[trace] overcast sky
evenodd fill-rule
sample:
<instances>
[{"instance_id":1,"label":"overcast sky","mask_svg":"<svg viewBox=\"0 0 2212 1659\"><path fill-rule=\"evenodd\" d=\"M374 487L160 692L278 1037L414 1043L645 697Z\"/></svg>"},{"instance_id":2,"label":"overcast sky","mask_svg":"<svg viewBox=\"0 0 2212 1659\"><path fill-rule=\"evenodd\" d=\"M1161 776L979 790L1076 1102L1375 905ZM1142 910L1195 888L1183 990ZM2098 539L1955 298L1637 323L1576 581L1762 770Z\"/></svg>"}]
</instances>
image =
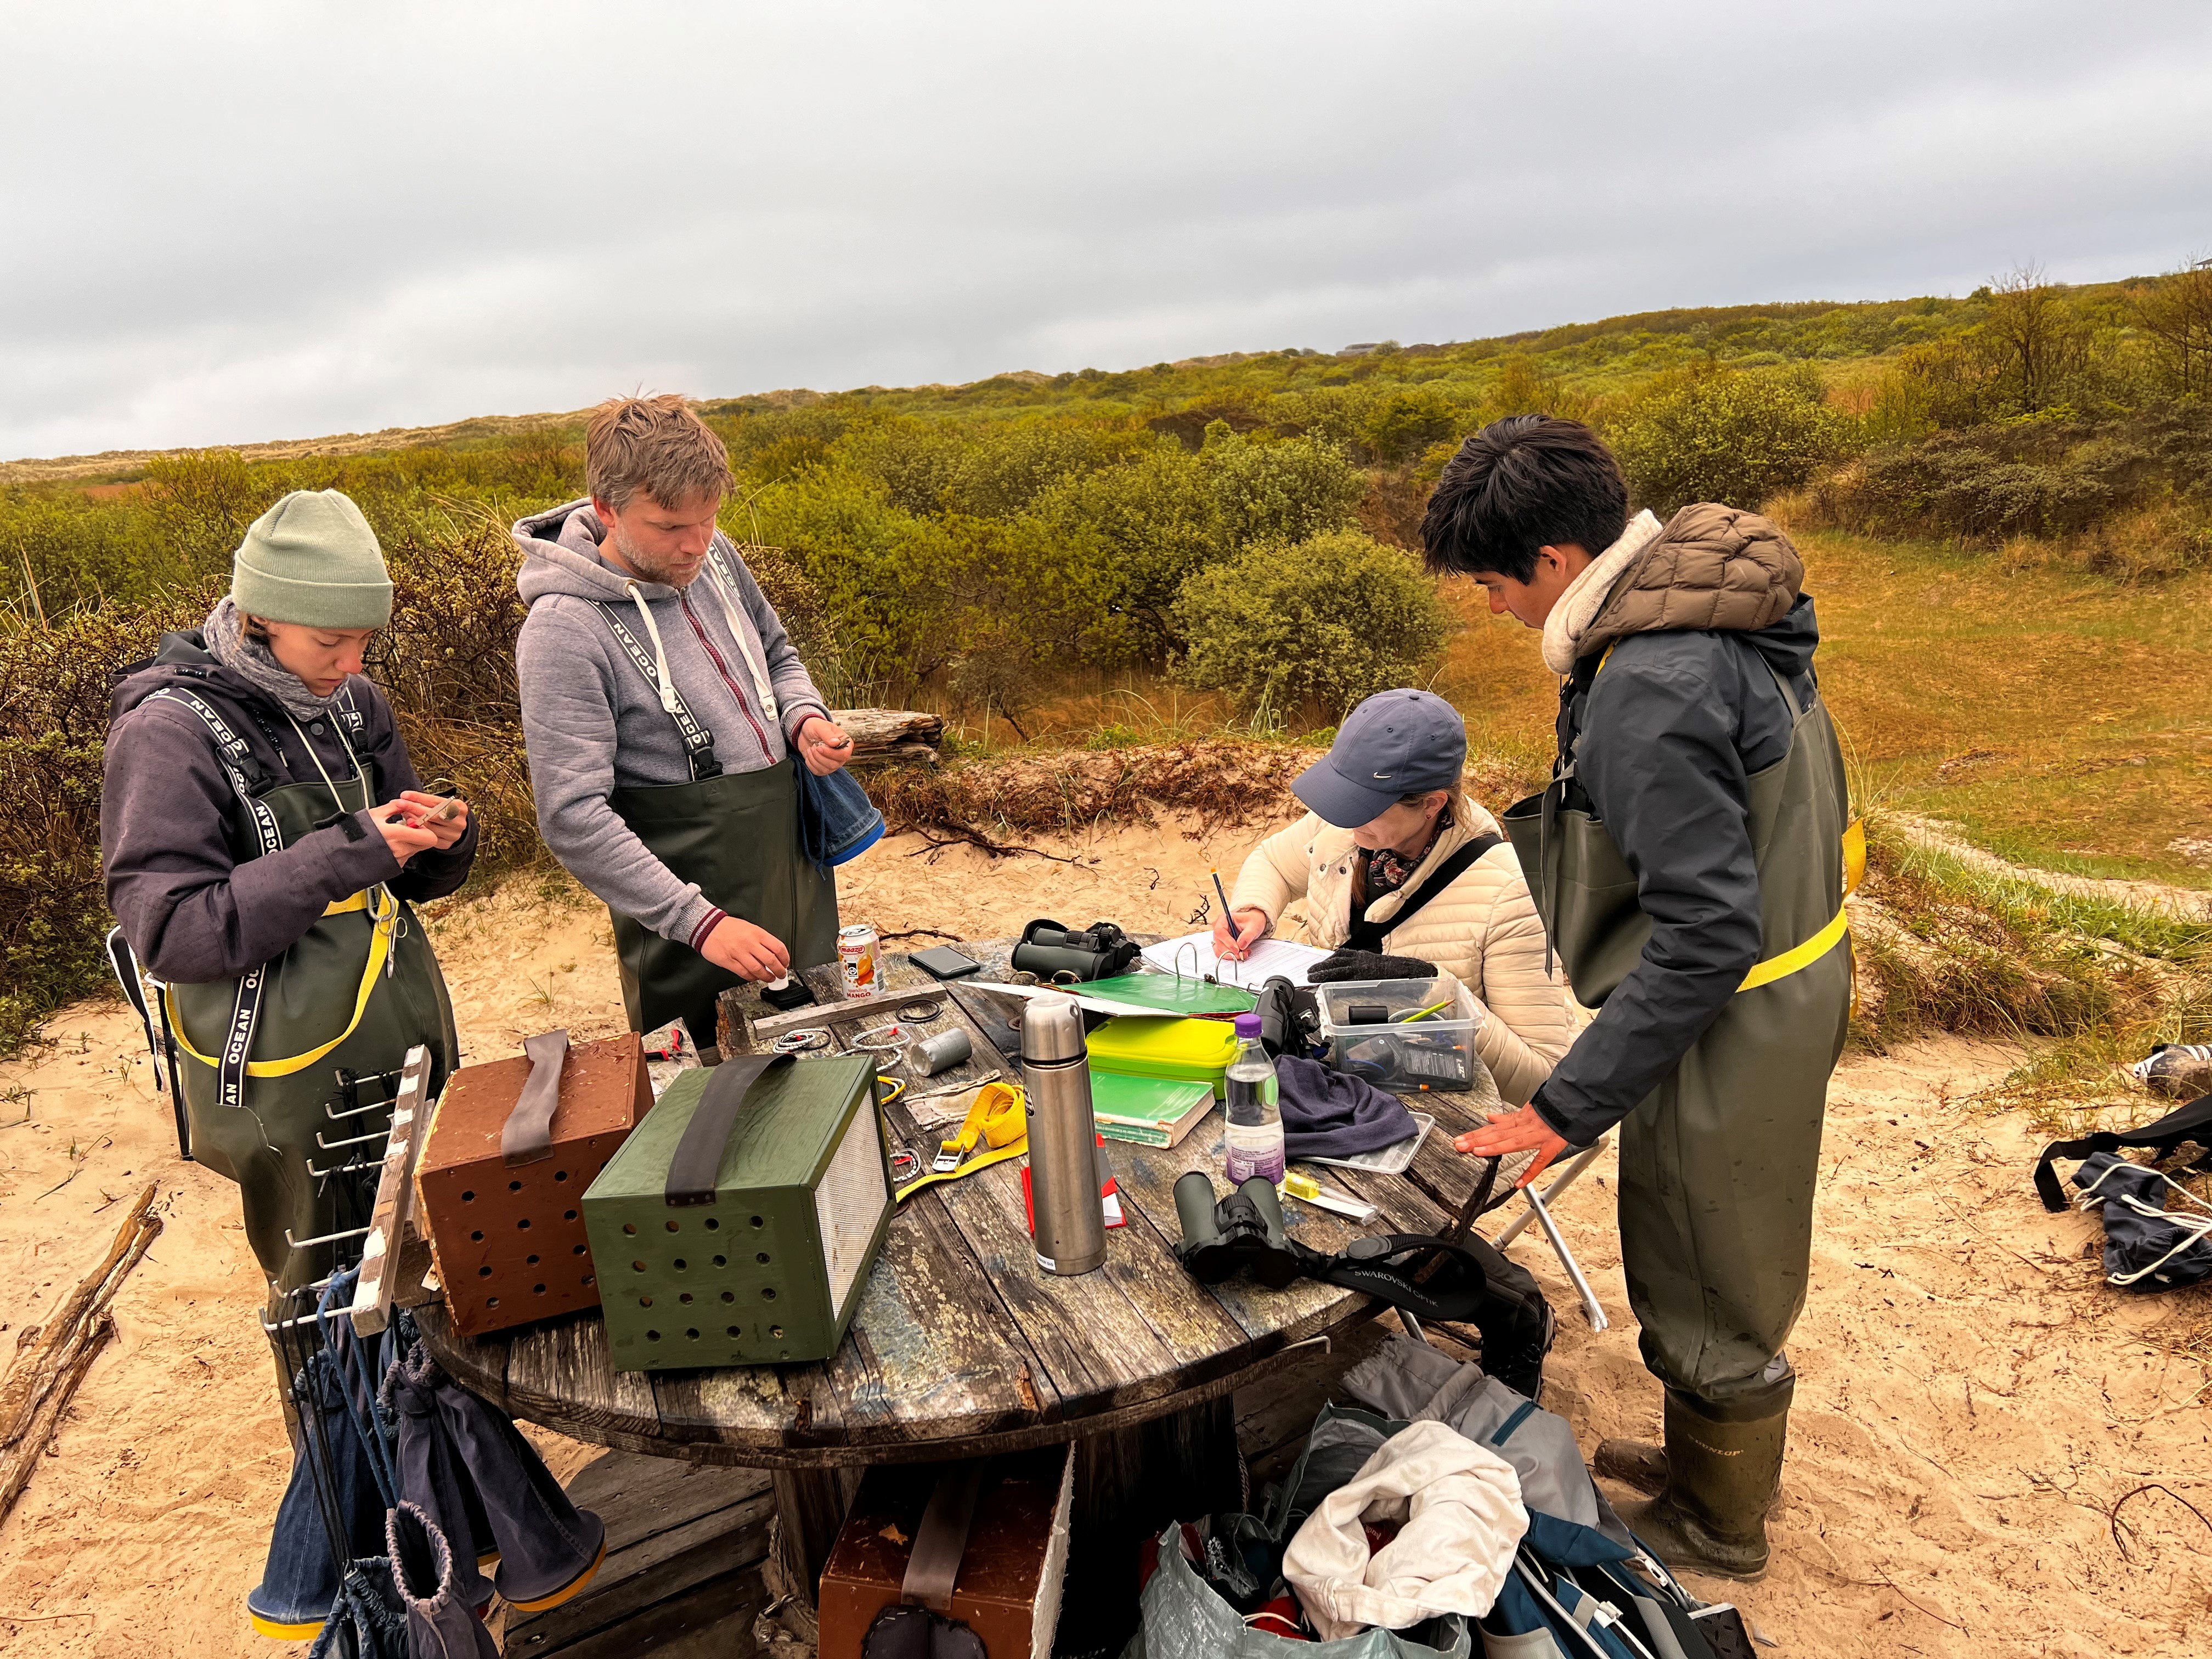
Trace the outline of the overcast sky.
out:
<instances>
[{"instance_id":1,"label":"overcast sky","mask_svg":"<svg viewBox=\"0 0 2212 1659\"><path fill-rule=\"evenodd\" d=\"M0 3L0 458L271 439L580 406L632 388L705 394L975 380L1004 369L1114 368L1221 350L1465 338L1661 307L1962 292L2026 258L2069 281L2156 271L2212 249L2212 7L2199 0L2085 3L1653 3L1079 4L378 3Z\"/></svg>"}]
</instances>

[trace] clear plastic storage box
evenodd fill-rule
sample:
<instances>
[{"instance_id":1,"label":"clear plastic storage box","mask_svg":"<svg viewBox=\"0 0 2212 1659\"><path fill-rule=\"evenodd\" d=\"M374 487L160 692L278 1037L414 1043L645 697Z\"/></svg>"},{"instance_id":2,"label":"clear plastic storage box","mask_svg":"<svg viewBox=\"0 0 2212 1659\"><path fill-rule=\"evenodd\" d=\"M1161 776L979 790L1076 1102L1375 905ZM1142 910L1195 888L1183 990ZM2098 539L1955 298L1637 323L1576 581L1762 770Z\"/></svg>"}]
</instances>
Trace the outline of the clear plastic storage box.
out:
<instances>
[{"instance_id":1,"label":"clear plastic storage box","mask_svg":"<svg viewBox=\"0 0 2212 1659\"><path fill-rule=\"evenodd\" d=\"M1401 1092L1422 1089L1462 1091L1472 1088L1477 1064L1474 1040L1486 1016L1483 1007L1455 979L1428 978L1327 984L1316 988L1324 1037L1330 1042L1329 1063L1337 1070L1360 1077L1379 1087Z\"/></svg>"}]
</instances>

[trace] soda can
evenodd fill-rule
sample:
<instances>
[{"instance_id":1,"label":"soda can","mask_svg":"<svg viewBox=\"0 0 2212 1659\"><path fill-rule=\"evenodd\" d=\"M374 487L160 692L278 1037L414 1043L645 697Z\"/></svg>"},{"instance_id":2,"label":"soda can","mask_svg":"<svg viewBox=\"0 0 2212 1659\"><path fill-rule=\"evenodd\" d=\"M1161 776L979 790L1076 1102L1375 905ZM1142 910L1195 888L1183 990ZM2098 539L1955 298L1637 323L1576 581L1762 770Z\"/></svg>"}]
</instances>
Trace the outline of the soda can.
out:
<instances>
[{"instance_id":1,"label":"soda can","mask_svg":"<svg viewBox=\"0 0 2212 1659\"><path fill-rule=\"evenodd\" d=\"M857 999L872 995L878 988L878 936L872 925L856 924L841 928L837 938L842 975L847 997Z\"/></svg>"}]
</instances>

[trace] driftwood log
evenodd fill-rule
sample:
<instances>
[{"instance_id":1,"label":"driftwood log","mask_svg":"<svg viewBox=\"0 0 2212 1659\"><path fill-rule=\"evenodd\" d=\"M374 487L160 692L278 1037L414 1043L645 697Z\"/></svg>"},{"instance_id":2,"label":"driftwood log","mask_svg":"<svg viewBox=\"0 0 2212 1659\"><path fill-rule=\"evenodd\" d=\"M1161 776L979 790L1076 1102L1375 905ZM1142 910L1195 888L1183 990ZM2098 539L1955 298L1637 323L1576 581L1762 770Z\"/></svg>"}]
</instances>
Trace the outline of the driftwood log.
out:
<instances>
[{"instance_id":1,"label":"driftwood log","mask_svg":"<svg viewBox=\"0 0 2212 1659\"><path fill-rule=\"evenodd\" d=\"M859 765L905 763L933 766L939 763L944 722L939 716L918 711L878 708L832 709L830 717L853 738L854 749L850 763Z\"/></svg>"},{"instance_id":2,"label":"driftwood log","mask_svg":"<svg viewBox=\"0 0 2212 1659\"><path fill-rule=\"evenodd\" d=\"M0 1387L0 1520L3 1520L35 1468L82 1378L113 1330L108 1310L122 1283L163 1228L161 1218L149 1212L158 1185L150 1182L131 1206L102 1262L77 1284L52 1316L23 1343Z\"/></svg>"}]
</instances>

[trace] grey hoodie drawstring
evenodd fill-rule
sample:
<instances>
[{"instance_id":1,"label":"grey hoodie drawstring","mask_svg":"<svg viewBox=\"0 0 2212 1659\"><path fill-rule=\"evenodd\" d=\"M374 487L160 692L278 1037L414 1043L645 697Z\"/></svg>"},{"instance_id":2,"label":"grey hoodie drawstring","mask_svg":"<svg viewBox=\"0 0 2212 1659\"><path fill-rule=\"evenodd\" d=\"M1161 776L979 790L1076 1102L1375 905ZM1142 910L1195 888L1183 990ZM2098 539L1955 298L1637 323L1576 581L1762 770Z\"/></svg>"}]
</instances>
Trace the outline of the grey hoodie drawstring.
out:
<instances>
[{"instance_id":1,"label":"grey hoodie drawstring","mask_svg":"<svg viewBox=\"0 0 2212 1659\"><path fill-rule=\"evenodd\" d=\"M738 652L744 659L766 716L771 722L779 719L779 706L765 669L755 654L741 617L725 581L718 556L711 550L705 566L709 580Z\"/></svg>"},{"instance_id":2,"label":"grey hoodie drawstring","mask_svg":"<svg viewBox=\"0 0 2212 1659\"><path fill-rule=\"evenodd\" d=\"M648 605L635 580L625 580L624 587L635 606L652 641L656 661L659 701L665 712L672 716L678 715L682 706L673 684L672 676L663 641Z\"/></svg>"}]
</instances>

